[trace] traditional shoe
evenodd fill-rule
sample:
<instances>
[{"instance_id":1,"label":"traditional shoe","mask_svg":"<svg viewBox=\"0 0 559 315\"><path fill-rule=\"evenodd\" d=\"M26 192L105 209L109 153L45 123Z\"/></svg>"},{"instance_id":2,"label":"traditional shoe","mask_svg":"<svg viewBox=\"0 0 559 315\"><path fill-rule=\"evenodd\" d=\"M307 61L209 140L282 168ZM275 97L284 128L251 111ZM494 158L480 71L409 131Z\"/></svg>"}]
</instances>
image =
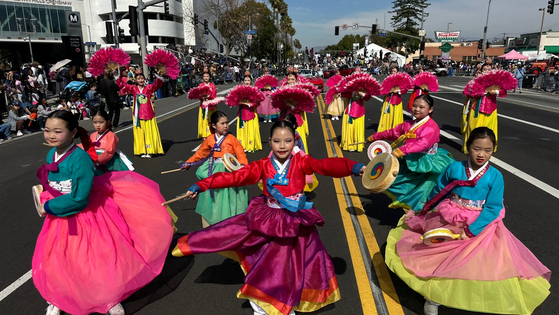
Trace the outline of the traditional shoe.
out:
<instances>
[{"instance_id":1,"label":"traditional shoe","mask_svg":"<svg viewBox=\"0 0 559 315\"><path fill-rule=\"evenodd\" d=\"M122 305L119 303L109 310L108 314L111 315L125 315L125 311Z\"/></svg>"},{"instance_id":2,"label":"traditional shoe","mask_svg":"<svg viewBox=\"0 0 559 315\"><path fill-rule=\"evenodd\" d=\"M139 157L143 158L146 158L146 154L143 154Z\"/></svg>"},{"instance_id":3,"label":"traditional shoe","mask_svg":"<svg viewBox=\"0 0 559 315\"><path fill-rule=\"evenodd\" d=\"M146 153L145 158L149 159L153 157L149 154L147 154Z\"/></svg>"},{"instance_id":4,"label":"traditional shoe","mask_svg":"<svg viewBox=\"0 0 559 315\"><path fill-rule=\"evenodd\" d=\"M439 304L436 303L427 299L425 300L424 309L424 314L427 315L438 315L438 308Z\"/></svg>"}]
</instances>

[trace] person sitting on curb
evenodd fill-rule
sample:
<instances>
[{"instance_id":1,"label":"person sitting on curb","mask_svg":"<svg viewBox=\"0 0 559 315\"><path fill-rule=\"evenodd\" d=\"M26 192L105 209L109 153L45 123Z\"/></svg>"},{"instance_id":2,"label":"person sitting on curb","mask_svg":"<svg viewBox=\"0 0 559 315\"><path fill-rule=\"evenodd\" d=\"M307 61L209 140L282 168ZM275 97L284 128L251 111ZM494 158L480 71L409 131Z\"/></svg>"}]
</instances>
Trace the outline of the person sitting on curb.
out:
<instances>
[{"instance_id":1,"label":"person sitting on curb","mask_svg":"<svg viewBox=\"0 0 559 315\"><path fill-rule=\"evenodd\" d=\"M15 101L9 113L8 118L8 122L11 128L11 131L16 132L16 136L20 136L30 133L29 131L25 129L26 124L25 123L27 119L28 121L29 115L24 114L26 113L21 109L21 104L19 101Z\"/></svg>"}]
</instances>

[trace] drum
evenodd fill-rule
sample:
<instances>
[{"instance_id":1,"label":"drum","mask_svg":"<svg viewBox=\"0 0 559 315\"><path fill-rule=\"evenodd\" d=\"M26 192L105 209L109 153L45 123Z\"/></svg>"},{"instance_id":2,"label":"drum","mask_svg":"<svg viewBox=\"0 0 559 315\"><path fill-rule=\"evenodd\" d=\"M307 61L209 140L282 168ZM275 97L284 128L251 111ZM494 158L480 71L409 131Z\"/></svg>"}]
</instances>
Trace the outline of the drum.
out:
<instances>
[{"instance_id":1,"label":"drum","mask_svg":"<svg viewBox=\"0 0 559 315\"><path fill-rule=\"evenodd\" d=\"M399 162L397 158L388 153L381 153L372 159L368 164L362 178L362 185L368 190L373 193L380 193L388 189L395 180L399 172Z\"/></svg>"},{"instance_id":2,"label":"drum","mask_svg":"<svg viewBox=\"0 0 559 315\"><path fill-rule=\"evenodd\" d=\"M229 153L226 153L222 156L222 160L226 169L230 171L231 172L239 170L242 167L240 163L235 156Z\"/></svg>"},{"instance_id":3,"label":"drum","mask_svg":"<svg viewBox=\"0 0 559 315\"><path fill-rule=\"evenodd\" d=\"M449 229L443 228L439 228L430 230L423 234L421 239L425 245L433 245L442 243L460 238L460 235L452 233Z\"/></svg>"},{"instance_id":4,"label":"drum","mask_svg":"<svg viewBox=\"0 0 559 315\"><path fill-rule=\"evenodd\" d=\"M370 144L367 150L367 154L370 160L371 160L378 155L382 153L392 153L392 149L390 144L387 142L383 140L376 140Z\"/></svg>"},{"instance_id":5,"label":"drum","mask_svg":"<svg viewBox=\"0 0 559 315\"><path fill-rule=\"evenodd\" d=\"M36 185L32 187L32 193L33 199L37 212L40 215L38 216L43 216L40 214L41 204L40 196L43 191L43 189L42 185Z\"/></svg>"}]
</instances>

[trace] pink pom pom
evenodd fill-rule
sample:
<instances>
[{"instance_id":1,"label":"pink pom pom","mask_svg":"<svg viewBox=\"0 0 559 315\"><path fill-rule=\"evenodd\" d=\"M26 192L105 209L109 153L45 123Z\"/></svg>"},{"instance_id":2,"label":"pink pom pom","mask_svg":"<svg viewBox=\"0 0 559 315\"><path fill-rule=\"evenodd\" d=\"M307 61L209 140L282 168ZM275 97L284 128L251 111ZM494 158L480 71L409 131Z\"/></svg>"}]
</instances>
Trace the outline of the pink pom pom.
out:
<instances>
[{"instance_id":1,"label":"pink pom pom","mask_svg":"<svg viewBox=\"0 0 559 315\"><path fill-rule=\"evenodd\" d=\"M383 95L389 94L392 89L396 87L400 88L400 92L403 96L408 90L413 88L413 81L411 77L407 73L399 72L400 73L393 74L389 76L382 82L382 86L381 93Z\"/></svg>"},{"instance_id":2,"label":"pink pom pom","mask_svg":"<svg viewBox=\"0 0 559 315\"><path fill-rule=\"evenodd\" d=\"M279 83L279 80L275 77L271 75L263 75L256 79L254 86L257 88L262 89L266 87L266 86L270 86L272 88L278 87Z\"/></svg>"},{"instance_id":3,"label":"pink pom pom","mask_svg":"<svg viewBox=\"0 0 559 315\"><path fill-rule=\"evenodd\" d=\"M225 102L225 98L223 97L216 97L215 99L209 100L204 100L206 101L202 102L201 107L205 109L206 108L208 108L208 110L213 110L219 103L224 102Z\"/></svg>"},{"instance_id":4,"label":"pink pom pom","mask_svg":"<svg viewBox=\"0 0 559 315\"><path fill-rule=\"evenodd\" d=\"M474 80L475 81L471 89L473 94L480 96L485 94L489 89L494 90L492 89L512 90L516 88L518 83L517 79L509 72L501 70L496 71L492 71L489 73L482 75Z\"/></svg>"},{"instance_id":5,"label":"pink pom pom","mask_svg":"<svg viewBox=\"0 0 559 315\"><path fill-rule=\"evenodd\" d=\"M311 83L295 83L297 84L290 85L290 87L303 89L308 91L314 97L316 97L320 95L320 91Z\"/></svg>"},{"instance_id":6,"label":"pink pom pom","mask_svg":"<svg viewBox=\"0 0 559 315\"><path fill-rule=\"evenodd\" d=\"M265 98L264 94L260 92L258 88L252 86L242 85L238 85L232 89L226 97L226 104L231 107L235 106L244 105L251 107L255 106L259 106L260 102L262 102Z\"/></svg>"},{"instance_id":7,"label":"pink pom pom","mask_svg":"<svg viewBox=\"0 0 559 315\"><path fill-rule=\"evenodd\" d=\"M203 85L201 86L190 89L188 95L188 99L198 99L202 100L203 98L208 96L212 94L212 88L207 85Z\"/></svg>"},{"instance_id":8,"label":"pink pom pom","mask_svg":"<svg viewBox=\"0 0 559 315\"><path fill-rule=\"evenodd\" d=\"M422 85L426 85L428 90L432 92L437 92L439 88L438 81L435 75L431 73L427 72L416 74L413 79L416 87L421 87Z\"/></svg>"},{"instance_id":9,"label":"pink pom pom","mask_svg":"<svg viewBox=\"0 0 559 315\"><path fill-rule=\"evenodd\" d=\"M350 96L354 92L361 91L365 92L370 99L370 96L376 96L380 95L381 86L377 80L367 73L359 72L361 73L354 73L338 83L337 90L343 93L342 96L346 97L349 92Z\"/></svg>"},{"instance_id":10,"label":"pink pom pom","mask_svg":"<svg viewBox=\"0 0 559 315\"><path fill-rule=\"evenodd\" d=\"M343 78L341 75L334 75L326 82L326 86L327 86L331 88L336 86Z\"/></svg>"},{"instance_id":11,"label":"pink pom pom","mask_svg":"<svg viewBox=\"0 0 559 315\"><path fill-rule=\"evenodd\" d=\"M294 88L290 85L289 85L276 90L271 94L272 106L281 110L290 109L297 113L302 113L303 111L311 113L314 111L315 104L314 100L312 96L307 90L296 88ZM295 107L291 109L291 105Z\"/></svg>"},{"instance_id":12,"label":"pink pom pom","mask_svg":"<svg viewBox=\"0 0 559 315\"><path fill-rule=\"evenodd\" d=\"M332 103L337 92L335 88L330 88L327 92L325 98L325 102L328 104Z\"/></svg>"},{"instance_id":13,"label":"pink pom pom","mask_svg":"<svg viewBox=\"0 0 559 315\"><path fill-rule=\"evenodd\" d=\"M166 73L170 78L175 79L178 77L180 71L179 62L173 53L166 51L162 49L157 49L145 56L145 62L148 66L153 67L160 71L162 70L162 66L166 68Z\"/></svg>"},{"instance_id":14,"label":"pink pom pom","mask_svg":"<svg viewBox=\"0 0 559 315\"><path fill-rule=\"evenodd\" d=\"M104 74L107 67L109 71L110 70L115 70L122 66L126 66L130 61L130 56L121 49L109 47L110 48L104 48L96 52L91 58L89 64L88 71L94 76L99 76Z\"/></svg>"}]
</instances>

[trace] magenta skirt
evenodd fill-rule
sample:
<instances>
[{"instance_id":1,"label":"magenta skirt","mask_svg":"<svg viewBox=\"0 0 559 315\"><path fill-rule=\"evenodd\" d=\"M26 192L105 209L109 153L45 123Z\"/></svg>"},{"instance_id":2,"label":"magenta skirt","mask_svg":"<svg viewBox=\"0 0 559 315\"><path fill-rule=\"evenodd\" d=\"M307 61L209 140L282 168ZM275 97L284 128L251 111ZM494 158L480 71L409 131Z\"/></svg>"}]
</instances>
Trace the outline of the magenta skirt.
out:
<instances>
[{"instance_id":1,"label":"magenta skirt","mask_svg":"<svg viewBox=\"0 0 559 315\"><path fill-rule=\"evenodd\" d=\"M65 217L47 215L42 229L38 237L32 263L32 272L33 282L44 299L68 313L75 315L95 313L106 313L111 308L154 279L161 272L172 239L173 229L169 212L161 204L164 200L159 191L159 186L149 179L131 171L111 172L95 177L87 208L79 213ZM41 203L52 199L52 195L46 191L41 194ZM69 235L69 223L77 226L77 235Z\"/></svg>"}]
</instances>

